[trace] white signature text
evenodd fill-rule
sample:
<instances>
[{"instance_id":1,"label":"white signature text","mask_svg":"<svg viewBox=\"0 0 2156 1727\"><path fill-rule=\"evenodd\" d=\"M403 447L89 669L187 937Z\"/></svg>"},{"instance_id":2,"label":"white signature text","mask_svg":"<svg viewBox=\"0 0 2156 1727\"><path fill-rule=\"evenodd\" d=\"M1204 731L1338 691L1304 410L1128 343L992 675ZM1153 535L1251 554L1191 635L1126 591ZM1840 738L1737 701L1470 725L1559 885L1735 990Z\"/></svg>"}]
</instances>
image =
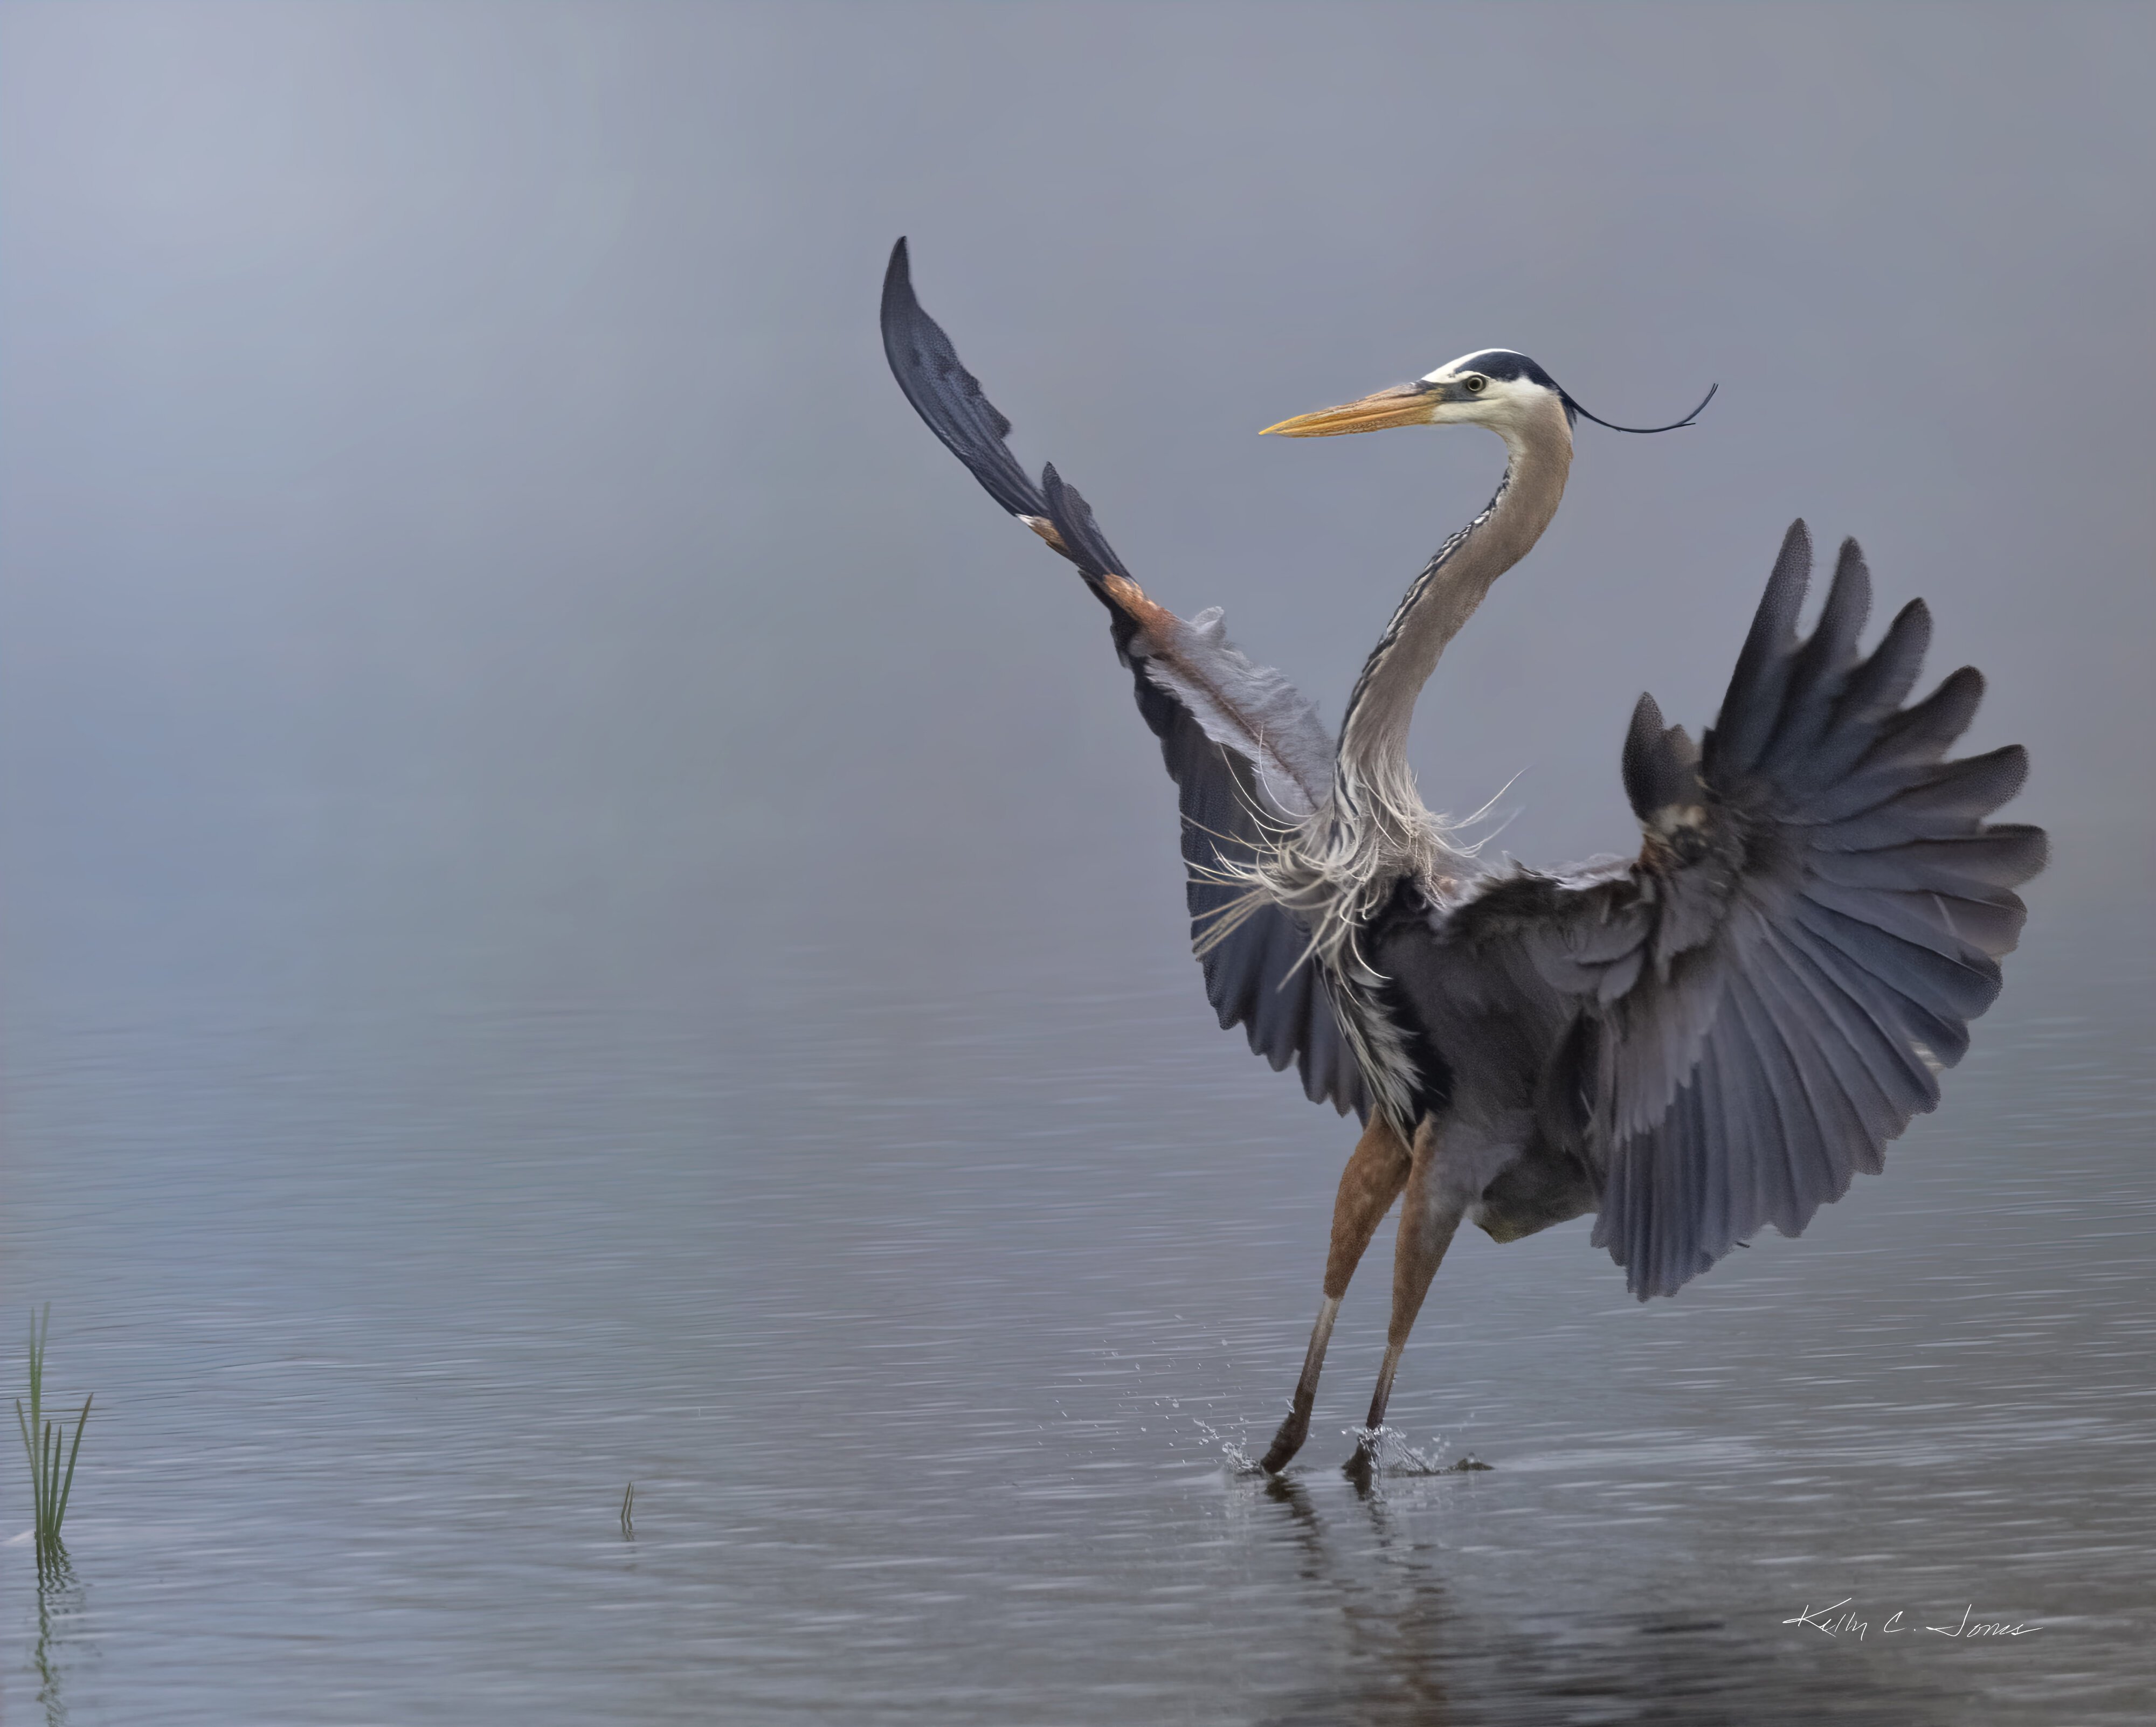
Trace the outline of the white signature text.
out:
<instances>
[{"instance_id":1,"label":"white signature text","mask_svg":"<svg viewBox=\"0 0 2156 1727\"><path fill-rule=\"evenodd\" d=\"M1831 1638L1850 1637L1861 1642L1874 1632L1883 1637L1917 1629L1952 1639L2018 1637L2041 1631L2042 1626L2003 1620L1976 1620L1972 1604L1966 1605L1958 1621L1939 1625L1905 1623L1906 1612L1897 1610L1875 1627L1863 1611L1851 1607L1852 1596L1826 1607L1814 1610L1808 1603L1799 1615L1781 1622L1789 1626L1808 1627Z\"/></svg>"}]
</instances>

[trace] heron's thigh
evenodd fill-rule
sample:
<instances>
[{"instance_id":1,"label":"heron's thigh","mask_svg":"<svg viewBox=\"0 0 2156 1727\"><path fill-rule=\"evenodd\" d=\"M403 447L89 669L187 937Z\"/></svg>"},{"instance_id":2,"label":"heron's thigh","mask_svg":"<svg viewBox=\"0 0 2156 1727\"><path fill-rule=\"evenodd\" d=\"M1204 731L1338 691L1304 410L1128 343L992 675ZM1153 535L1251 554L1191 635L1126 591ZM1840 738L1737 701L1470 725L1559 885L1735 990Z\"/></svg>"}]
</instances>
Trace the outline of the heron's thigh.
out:
<instances>
[{"instance_id":1,"label":"heron's thigh","mask_svg":"<svg viewBox=\"0 0 2156 1727\"><path fill-rule=\"evenodd\" d=\"M1373 1116L1344 1167L1337 1195L1324 1285L1325 1296L1334 1300L1344 1295L1352 1274L1380 1223L1407 1181L1413 1164L1409 1147L1383 1116Z\"/></svg>"},{"instance_id":2,"label":"heron's thigh","mask_svg":"<svg viewBox=\"0 0 2156 1727\"><path fill-rule=\"evenodd\" d=\"M1426 1119L1419 1128L1413 1148L1411 1171L1402 1206L1394 1265L1393 1316L1388 1335L1389 1348L1394 1352L1402 1348L1466 1207L1466 1195L1459 1184L1456 1164L1446 1156L1445 1140L1434 1120Z\"/></svg>"}]
</instances>

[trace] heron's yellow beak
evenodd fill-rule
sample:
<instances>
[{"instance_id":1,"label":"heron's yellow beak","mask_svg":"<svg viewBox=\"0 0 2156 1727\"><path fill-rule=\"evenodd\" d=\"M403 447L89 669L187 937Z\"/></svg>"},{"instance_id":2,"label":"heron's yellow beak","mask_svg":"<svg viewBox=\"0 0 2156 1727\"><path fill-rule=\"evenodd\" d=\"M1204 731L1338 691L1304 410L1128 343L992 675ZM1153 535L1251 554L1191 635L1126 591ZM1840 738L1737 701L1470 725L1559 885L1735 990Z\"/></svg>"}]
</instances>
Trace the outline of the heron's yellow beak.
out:
<instances>
[{"instance_id":1,"label":"heron's yellow beak","mask_svg":"<svg viewBox=\"0 0 2156 1727\"><path fill-rule=\"evenodd\" d=\"M1289 418L1264 429L1260 435L1276 434L1297 438L1332 436L1430 423L1443 398L1430 387L1412 383L1389 387L1345 404Z\"/></svg>"}]
</instances>

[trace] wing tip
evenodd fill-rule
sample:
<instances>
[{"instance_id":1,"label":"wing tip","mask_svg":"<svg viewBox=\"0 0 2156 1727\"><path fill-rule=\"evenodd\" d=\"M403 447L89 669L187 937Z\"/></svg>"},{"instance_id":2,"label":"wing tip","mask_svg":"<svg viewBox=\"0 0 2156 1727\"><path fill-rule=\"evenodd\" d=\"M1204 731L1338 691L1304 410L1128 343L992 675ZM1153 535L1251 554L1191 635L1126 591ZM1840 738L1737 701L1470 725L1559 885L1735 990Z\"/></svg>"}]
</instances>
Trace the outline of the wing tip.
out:
<instances>
[{"instance_id":1,"label":"wing tip","mask_svg":"<svg viewBox=\"0 0 2156 1727\"><path fill-rule=\"evenodd\" d=\"M1650 825L1658 816L1698 804L1703 796L1697 773L1699 753L1681 726L1666 726L1661 710L1651 694L1643 694L1635 706L1622 751L1620 770L1624 787L1635 817L1644 825Z\"/></svg>"},{"instance_id":2,"label":"wing tip","mask_svg":"<svg viewBox=\"0 0 2156 1727\"><path fill-rule=\"evenodd\" d=\"M1635 817L1645 822L1660 802L1656 795L1656 744L1663 730L1662 715L1651 694L1643 692L1636 703L1623 746L1620 771L1627 796Z\"/></svg>"},{"instance_id":3,"label":"wing tip","mask_svg":"<svg viewBox=\"0 0 2156 1727\"><path fill-rule=\"evenodd\" d=\"M2043 872L2051 861L2051 836L2046 829L2034 824L2015 823L1985 823L1981 833L1984 839L2004 841L2017 848L2005 864L2010 877L2004 884L2010 889L2020 887Z\"/></svg>"},{"instance_id":4,"label":"wing tip","mask_svg":"<svg viewBox=\"0 0 2156 1727\"><path fill-rule=\"evenodd\" d=\"M1859 541L1853 536L1845 537L1840 546L1828 603L1829 610L1837 613L1852 659L1855 643L1868 618L1871 602L1873 585L1867 562ZM1816 633L1824 633L1826 627L1824 618Z\"/></svg>"},{"instance_id":5,"label":"wing tip","mask_svg":"<svg viewBox=\"0 0 2156 1727\"><path fill-rule=\"evenodd\" d=\"M890 345L901 322L921 310L911 282L910 256L907 237L901 235L891 249L884 279L880 309L880 319L886 342L887 355L896 367L896 355L890 353Z\"/></svg>"},{"instance_id":6,"label":"wing tip","mask_svg":"<svg viewBox=\"0 0 2156 1727\"><path fill-rule=\"evenodd\" d=\"M1806 580L1813 561L1813 544L1807 522L1800 516L1793 520L1784 537L1770 579L1770 586Z\"/></svg>"}]
</instances>

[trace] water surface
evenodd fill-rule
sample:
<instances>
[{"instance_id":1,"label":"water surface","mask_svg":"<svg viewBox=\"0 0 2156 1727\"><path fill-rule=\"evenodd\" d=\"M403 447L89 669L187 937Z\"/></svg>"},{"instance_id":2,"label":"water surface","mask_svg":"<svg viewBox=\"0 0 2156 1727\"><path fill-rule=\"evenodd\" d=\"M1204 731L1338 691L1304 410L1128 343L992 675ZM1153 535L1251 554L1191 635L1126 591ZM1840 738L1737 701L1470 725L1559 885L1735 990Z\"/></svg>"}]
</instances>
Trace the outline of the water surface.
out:
<instances>
[{"instance_id":1,"label":"water surface","mask_svg":"<svg viewBox=\"0 0 2156 1727\"><path fill-rule=\"evenodd\" d=\"M1214 1033L1182 961L1111 989L1081 940L1057 956L1065 989L850 976L813 953L697 998L263 1012L244 976L105 1019L9 1027L5 1289L13 1309L51 1298L57 1391L98 1393L69 1529L72 1583L39 1591L24 1542L0 1550L13 1654L0 1686L11 1719L98 1721L2138 1721L2150 1704L2145 1616L2152 1542L2146 969L2061 923L2030 952L1937 1115L1797 1243L1768 1236L1672 1301L1635 1306L1579 1222L1502 1249L1471 1233L1445 1266L1406 1363L1394 1418L1424 1463L1486 1461L1486 1472L1392 1472L1361 1494L1337 1473L1382 1344L1384 1243L1345 1309L1310 1448L1278 1485L1235 1468L1277 1420L1312 1309L1331 1184L1352 1136ZM1984 1644L1940 1635L1969 1614L2041 1628ZM1846 1600L1865 1632L1786 1623Z\"/></svg>"}]
</instances>

